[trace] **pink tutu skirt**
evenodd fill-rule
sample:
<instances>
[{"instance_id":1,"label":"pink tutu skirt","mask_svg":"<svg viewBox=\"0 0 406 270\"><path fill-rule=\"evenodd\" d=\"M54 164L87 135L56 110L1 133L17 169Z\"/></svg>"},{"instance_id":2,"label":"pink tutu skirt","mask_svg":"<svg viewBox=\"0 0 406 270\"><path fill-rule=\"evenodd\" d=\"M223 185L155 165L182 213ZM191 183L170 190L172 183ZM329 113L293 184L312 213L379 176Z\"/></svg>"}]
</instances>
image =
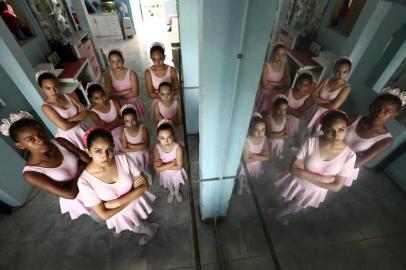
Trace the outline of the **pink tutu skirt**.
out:
<instances>
[{"instance_id":1,"label":"pink tutu skirt","mask_svg":"<svg viewBox=\"0 0 406 270\"><path fill-rule=\"evenodd\" d=\"M149 218L147 217L153 210L150 204L155 200L156 196L151 193L146 191L142 196L132 202L119 212L110 218L106 220L107 228L111 229L115 228L116 233L119 233L124 230L128 230L132 231L134 228L140 224L140 220Z\"/></svg>"},{"instance_id":2,"label":"pink tutu skirt","mask_svg":"<svg viewBox=\"0 0 406 270\"><path fill-rule=\"evenodd\" d=\"M264 90L260 89L257 94L255 105L256 112L258 112L262 114L264 111L269 112L271 111L272 107L273 98L275 97L276 93L275 91L269 90Z\"/></svg>"},{"instance_id":3,"label":"pink tutu skirt","mask_svg":"<svg viewBox=\"0 0 406 270\"><path fill-rule=\"evenodd\" d=\"M283 150L284 143L284 139L269 139L269 143L270 155L271 159L272 157L276 157L282 154Z\"/></svg>"},{"instance_id":4,"label":"pink tutu skirt","mask_svg":"<svg viewBox=\"0 0 406 270\"><path fill-rule=\"evenodd\" d=\"M117 153L121 151L121 143L120 139L122 132L123 128L120 126L112 130L111 133L113 137L114 143L114 152Z\"/></svg>"},{"instance_id":5,"label":"pink tutu skirt","mask_svg":"<svg viewBox=\"0 0 406 270\"><path fill-rule=\"evenodd\" d=\"M181 184L185 184L185 180L187 180L187 176L185 171L183 168L180 170L166 170L158 173L158 178L160 186L161 184L164 188L168 188L170 186L176 186Z\"/></svg>"},{"instance_id":6,"label":"pink tutu skirt","mask_svg":"<svg viewBox=\"0 0 406 270\"><path fill-rule=\"evenodd\" d=\"M140 150L142 151L130 152L126 153L135 163L139 170L148 171L151 164L151 156L148 150Z\"/></svg>"},{"instance_id":7,"label":"pink tutu skirt","mask_svg":"<svg viewBox=\"0 0 406 270\"><path fill-rule=\"evenodd\" d=\"M300 178L293 176L290 172L279 179L279 180L274 184L280 188L281 195L285 201L293 201L299 206L304 208L309 207L319 207L320 203L324 201L327 194L328 190L317 186L307 181Z\"/></svg>"},{"instance_id":8,"label":"pink tutu skirt","mask_svg":"<svg viewBox=\"0 0 406 270\"><path fill-rule=\"evenodd\" d=\"M133 104L137 109L137 116L139 120L143 120L143 119L145 112L145 107L142 101L139 97L131 97L133 98L124 99L120 99L119 101L121 105L128 104Z\"/></svg>"},{"instance_id":9,"label":"pink tutu skirt","mask_svg":"<svg viewBox=\"0 0 406 270\"><path fill-rule=\"evenodd\" d=\"M248 172L251 177L253 177L257 178L264 173L261 161L255 161L246 164ZM240 164L238 176L238 178L247 176L244 168L242 164Z\"/></svg>"},{"instance_id":10,"label":"pink tutu skirt","mask_svg":"<svg viewBox=\"0 0 406 270\"><path fill-rule=\"evenodd\" d=\"M82 139L86 131L86 129L83 124L78 124L78 125L70 129L65 131L61 129L58 129L56 136L57 137L61 137L66 139L80 149L84 151L86 147L85 146Z\"/></svg>"},{"instance_id":11,"label":"pink tutu skirt","mask_svg":"<svg viewBox=\"0 0 406 270\"><path fill-rule=\"evenodd\" d=\"M328 110L316 104L315 104L308 110L304 117L308 130L312 133L316 133L320 131L321 130L321 126L319 123L319 119L322 114Z\"/></svg>"},{"instance_id":12,"label":"pink tutu skirt","mask_svg":"<svg viewBox=\"0 0 406 270\"><path fill-rule=\"evenodd\" d=\"M59 200L61 212L63 214L68 212L72 220L77 218L83 214L90 215L90 211L89 208L85 207L85 206L81 198L81 194L80 191L75 199L73 199L59 198Z\"/></svg>"},{"instance_id":13,"label":"pink tutu skirt","mask_svg":"<svg viewBox=\"0 0 406 270\"><path fill-rule=\"evenodd\" d=\"M288 113L287 117L289 132L289 136L292 137L296 136L298 134L299 130L299 123L300 119L299 118L289 114Z\"/></svg>"},{"instance_id":14,"label":"pink tutu skirt","mask_svg":"<svg viewBox=\"0 0 406 270\"><path fill-rule=\"evenodd\" d=\"M345 182L344 185L350 187L353 183L358 177L359 172L359 168L354 168L352 174L352 176L345 179L347 180Z\"/></svg>"}]
</instances>

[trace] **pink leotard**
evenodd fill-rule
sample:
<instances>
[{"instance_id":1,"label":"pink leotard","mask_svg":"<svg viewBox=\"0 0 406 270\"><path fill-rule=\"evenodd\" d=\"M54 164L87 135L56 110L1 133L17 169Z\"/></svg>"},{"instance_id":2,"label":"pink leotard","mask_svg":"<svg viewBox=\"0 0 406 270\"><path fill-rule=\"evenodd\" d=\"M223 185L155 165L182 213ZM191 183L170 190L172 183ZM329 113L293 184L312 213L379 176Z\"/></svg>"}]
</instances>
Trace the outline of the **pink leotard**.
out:
<instances>
[{"instance_id":1,"label":"pink leotard","mask_svg":"<svg viewBox=\"0 0 406 270\"><path fill-rule=\"evenodd\" d=\"M118 92L124 90L131 89L132 87L132 83L130 75L132 69L128 69L124 79L120 80L116 79L112 71L110 71L111 78L112 80L112 84L113 90ZM119 101L121 105L123 105L129 103L134 105L137 109L137 116L139 120L142 120L145 112L145 108L139 96L135 96L137 97L125 98L120 98Z\"/></svg>"},{"instance_id":2,"label":"pink leotard","mask_svg":"<svg viewBox=\"0 0 406 270\"><path fill-rule=\"evenodd\" d=\"M82 138L86 131L85 126L81 123L66 131L59 128L58 127L56 137L62 137L68 140L72 143L77 147L84 151L85 147ZM78 109L73 103L70 96L66 94L65 93L64 97L68 100L69 106L67 109L63 109L51 104L47 103L44 103L50 105L61 117L65 119L68 119L75 116L79 113Z\"/></svg>"},{"instance_id":3,"label":"pink leotard","mask_svg":"<svg viewBox=\"0 0 406 270\"><path fill-rule=\"evenodd\" d=\"M389 133L382 134L371 138L362 138L357 134L356 130L359 123L363 116L359 115L353 123L349 127L346 135L345 142L357 153L361 153L367 150L371 147L376 143L381 140L392 137L393 136ZM359 168L354 168L352 176L348 178L344 185L351 186L353 182L357 179L359 172Z\"/></svg>"},{"instance_id":4,"label":"pink leotard","mask_svg":"<svg viewBox=\"0 0 406 270\"><path fill-rule=\"evenodd\" d=\"M356 155L348 146L343 150L336 157L331 160L325 161L320 158L319 137L309 137L301 147L295 158L304 162L304 166L307 171L323 175L336 175L344 177L350 177L356 160ZM294 201L299 206L304 208L309 207L319 207L320 203L324 201L327 193L329 189L322 188L304 179L294 176L290 172L279 179L275 184L280 187L281 195L286 201Z\"/></svg>"},{"instance_id":5,"label":"pink leotard","mask_svg":"<svg viewBox=\"0 0 406 270\"><path fill-rule=\"evenodd\" d=\"M101 120L108 124L114 121L117 117L118 113L113 101L114 100L109 100L110 106L110 110L106 113L100 111L94 108L90 109L94 112L99 116ZM114 146L115 153L121 150L121 145L120 138L122 130L122 126L118 126L111 131L112 136L113 136L115 148Z\"/></svg>"},{"instance_id":6,"label":"pink leotard","mask_svg":"<svg viewBox=\"0 0 406 270\"><path fill-rule=\"evenodd\" d=\"M62 155L63 159L60 165L56 167L52 168L43 167L37 166L25 166L22 172L31 171L41 173L48 176L48 177L57 182L63 183L70 182L75 177L77 173L78 163L78 158L72 153L68 150L62 146L55 140L50 141L58 148ZM80 191L75 199L59 198L61 213L63 214L68 212L71 218L72 219L76 219L81 215L90 213L88 208L84 205L83 201L83 197Z\"/></svg>"},{"instance_id":7,"label":"pink leotard","mask_svg":"<svg viewBox=\"0 0 406 270\"><path fill-rule=\"evenodd\" d=\"M83 195L83 201L86 206L90 208L95 206L103 202L116 199L130 192L133 188L134 177L138 176L140 172L134 162L125 154L120 154L115 156L116 165L117 165L118 176L115 183L106 183L85 170L80 177L78 183L79 190ZM139 226L141 219L146 219L153 210L150 204L155 200L155 196L147 191L145 193L130 203L122 210L106 220L107 227L110 229L115 229L116 233L119 233L124 230L128 230L132 231L136 226Z\"/></svg>"}]
</instances>

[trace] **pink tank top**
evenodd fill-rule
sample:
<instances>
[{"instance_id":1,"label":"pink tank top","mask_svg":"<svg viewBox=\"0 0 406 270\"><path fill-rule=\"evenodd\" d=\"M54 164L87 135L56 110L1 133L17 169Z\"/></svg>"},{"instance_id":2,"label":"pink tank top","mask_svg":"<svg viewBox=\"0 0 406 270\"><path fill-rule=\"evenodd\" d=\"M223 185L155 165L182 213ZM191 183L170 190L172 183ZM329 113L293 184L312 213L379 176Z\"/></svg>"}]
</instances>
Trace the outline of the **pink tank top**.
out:
<instances>
[{"instance_id":1,"label":"pink tank top","mask_svg":"<svg viewBox=\"0 0 406 270\"><path fill-rule=\"evenodd\" d=\"M100 111L94 108L90 109L93 111L100 117L100 119L107 123L111 123L112 122L116 119L118 114L115 106L113 100L110 100L110 110L106 113Z\"/></svg>"},{"instance_id":2,"label":"pink tank top","mask_svg":"<svg viewBox=\"0 0 406 270\"><path fill-rule=\"evenodd\" d=\"M143 143L143 125L141 125L138 134L135 136L133 136L129 134L126 128L124 128L124 133L128 142L132 144L136 144Z\"/></svg>"},{"instance_id":3,"label":"pink tank top","mask_svg":"<svg viewBox=\"0 0 406 270\"><path fill-rule=\"evenodd\" d=\"M362 115L359 115L355 121L351 124L347 131L347 133L345 139L346 144L351 147L353 151L357 153L366 151L367 150L373 145L377 142L383 139L392 137L393 136L389 133L382 134L374 137L365 139L360 137L357 133L356 130L358 124L363 117Z\"/></svg>"},{"instance_id":4,"label":"pink tank top","mask_svg":"<svg viewBox=\"0 0 406 270\"><path fill-rule=\"evenodd\" d=\"M322 89L319 93L319 97L320 97L327 100L331 100L335 99L344 87L348 85L345 85L332 91L329 91L328 87L327 89L328 82L329 80L327 79Z\"/></svg>"},{"instance_id":5,"label":"pink tank top","mask_svg":"<svg viewBox=\"0 0 406 270\"><path fill-rule=\"evenodd\" d=\"M305 95L303 98L299 99L295 99L293 96L292 91L293 93L292 89L290 89L288 95L288 104L290 108L296 109L300 108L309 96L310 95Z\"/></svg>"},{"instance_id":6,"label":"pink tank top","mask_svg":"<svg viewBox=\"0 0 406 270\"><path fill-rule=\"evenodd\" d=\"M270 130L273 132L279 132L283 130L285 126L286 120L286 116L284 119L281 124L276 123L273 118L272 115L269 115L270 121L269 120L270 124Z\"/></svg>"},{"instance_id":7,"label":"pink tank top","mask_svg":"<svg viewBox=\"0 0 406 270\"><path fill-rule=\"evenodd\" d=\"M269 63L266 63L268 67L268 81L273 81L278 82L282 80L284 75L284 63L282 66L281 70L277 72L274 71Z\"/></svg>"},{"instance_id":8,"label":"pink tank top","mask_svg":"<svg viewBox=\"0 0 406 270\"><path fill-rule=\"evenodd\" d=\"M51 140L52 143L57 146L61 153L63 157L62 163L58 167L50 168L43 167L37 166L25 166L22 172L28 171L32 171L41 173L46 175L52 179L59 182L63 182L72 180L76 176L78 164L78 158L72 153L62 146L55 140Z\"/></svg>"},{"instance_id":9,"label":"pink tank top","mask_svg":"<svg viewBox=\"0 0 406 270\"><path fill-rule=\"evenodd\" d=\"M172 104L168 107L164 106L161 101L158 101L158 105L160 114L166 119L169 120L173 118L176 114L177 110L177 102L175 99Z\"/></svg>"},{"instance_id":10,"label":"pink tank top","mask_svg":"<svg viewBox=\"0 0 406 270\"><path fill-rule=\"evenodd\" d=\"M265 140L266 142L266 137L264 137L260 142L259 144L253 144L248 137L247 139L246 139L248 143L248 149L249 153L258 154L259 154L263 151Z\"/></svg>"},{"instance_id":11,"label":"pink tank top","mask_svg":"<svg viewBox=\"0 0 406 270\"><path fill-rule=\"evenodd\" d=\"M68 100L69 106L67 109L63 109L51 104L47 103L46 104L50 105L61 117L67 119L72 117L78 114L78 109L73 103L70 97L66 94L64 94L65 98Z\"/></svg>"},{"instance_id":12,"label":"pink tank top","mask_svg":"<svg viewBox=\"0 0 406 270\"><path fill-rule=\"evenodd\" d=\"M167 153L163 151L159 144L156 144L156 147L159 153L160 159L163 161L161 162L167 163L172 161L176 159L177 151L177 150L179 146L176 142L175 145L171 151Z\"/></svg>"},{"instance_id":13,"label":"pink tank top","mask_svg":"<svg viewBox=\"0 0 406 270\"><path fill-rule=\"evenodd\" d=\"M153 72L151 68L149 68L149 69L151 76L153 86L155 90L158 90L159 86L162 82L166 82L171 83L171 73L170 75L171 66L168 66L166 74L165 73L164 77L159 77Z\"/></svg>"},{"instance_id":14,"label":"pink tank top","mask_svg":"<svg viewBox=\"0 0 406 270\"><path fill-rule=\"evenodd\" d=\"M129 68L123 80L117 80L114 76L112 71L110 71L110 73L112 80L112 85L114 89L114 90L119 91L123 90L130 89L132 88L132 84L131 80L130 75L131 70Z\"/></svg>"}]
</instances>

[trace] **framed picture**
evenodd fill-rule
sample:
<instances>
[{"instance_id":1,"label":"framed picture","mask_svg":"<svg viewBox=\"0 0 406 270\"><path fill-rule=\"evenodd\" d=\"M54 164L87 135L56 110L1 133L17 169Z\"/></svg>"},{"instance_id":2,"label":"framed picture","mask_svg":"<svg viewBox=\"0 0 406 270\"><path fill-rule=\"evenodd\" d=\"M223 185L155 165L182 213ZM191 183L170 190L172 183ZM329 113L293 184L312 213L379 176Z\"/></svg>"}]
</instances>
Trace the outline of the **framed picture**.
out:
<instances>
[{"instance_id":1,"label":"framed picture","mask_svg":"<svg viewBox=\"0 0 406 270\"><path fill-rule=\"evenodd\" d=\"M349 36L362 10L366 0L336 0L336 4L331 16L330 27L336 30L346 36Z\"/></svg>"}]
</instances>

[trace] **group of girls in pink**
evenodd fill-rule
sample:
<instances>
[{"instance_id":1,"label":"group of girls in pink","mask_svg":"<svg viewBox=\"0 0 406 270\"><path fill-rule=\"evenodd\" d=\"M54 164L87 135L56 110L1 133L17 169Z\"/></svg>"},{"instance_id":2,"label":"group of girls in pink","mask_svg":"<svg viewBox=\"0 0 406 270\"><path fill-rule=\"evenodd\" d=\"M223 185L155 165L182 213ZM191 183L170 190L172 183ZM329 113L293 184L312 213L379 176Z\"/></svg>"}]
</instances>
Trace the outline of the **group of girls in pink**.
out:
<instances>
[{"instance_id":1,"label":"group of girls in pink","mask_svg":"<svg viewBox=\"0 0 406 270\"><path fill-rule=\"evenodd\" d=\"M145 78L149 97L158 99L150 110L154 120L157 124L157 143L152 150L152 159L150 153L150 132L141 122L145 114L145 108L139 96L138 75L132 70L123 66L124 60L121 52L114 50L109 53L110 69L105 78L105 89L98 83L89 83L86 89L92 107L88 110L74 94L61 94L57 78L50 72L41 72L37 74L37 81L46 98L42 108L43 112L58 128L56 139L48 139L45 128L26 112L11 114L9 118L3 120L1 130L4 135L10 135L18 148L28 151L29 155L23 174L25 180L47 192L60 197L61 212L70 214L71 219L75 219L83 214L88 215L97 222L104 224L118 235L125 229L142 234L138 244L144 245L154 236L158 229L158 224L147 222L149 214L153 211L152 204L156 197L147 190L151 184L152 164L160 185L169 190L167 200L170 204L174 197L180 202L184 199L179 187L186 181L186 174L183 168L183 151L177 142L178 138L183 141L183 136L177 134L178 129L183 131L180 104L176 97L179 93L179 86L176 71L173 67L164 64L164 50L161 45L155 44L151 49L151 55L154 65L146 71ZM97 125L87 130L83 123L88 117Z\"/></svg>"},{"instance_id":2,"label":"group of girls in pink","mask_svg":"<svg viewBox=\"0 0 406 270\"><path fill-rule=\"evenodd\" d=\"M263 114L254 113L251 122L243 153L244 164L240 165L238 180L237 193L242 194L244 188L250 193L246 169L250 176L256 178L263 173L262 163L275 157L282 158L284 140L289 137L301 141L299 134L301 121L307 126L306 136L299 148L291 147L296 153L288 172L276 181L283 203L279 208L269 209L269 213L277 221L283 224L288 224L287 216L307 207L318 207L324 200L328 191L338 192L343 186L351 186L358 176L359 168L369 162L391 146L394 140L384 125L395 117L402 107L402 101L398 96L387 93L379 95L369 106L369 116L359 115L349 116L343 111L339 109L351 92L351 87L346 80L351 68L351 62L347 59L339 59L336 63L334 69L334 77L324 80L312 92L313 78L309 73L303 73L299 75L294 86L290 89L283 90L276 87L284 83L281 75L278 82L274 81L277 76L273 74L277 68L272 66L280 62L279 57L275 54L279 49L279 54L283 54L283 44L275 47L270 63L265 64L262 76L260 93L257 97L256 110ZM269 102L269 97L273 97L271 104ZM260 99L268 99L266 102ZM270 105L266 107L262 104Z\"/></svg>"}]
</instances>

